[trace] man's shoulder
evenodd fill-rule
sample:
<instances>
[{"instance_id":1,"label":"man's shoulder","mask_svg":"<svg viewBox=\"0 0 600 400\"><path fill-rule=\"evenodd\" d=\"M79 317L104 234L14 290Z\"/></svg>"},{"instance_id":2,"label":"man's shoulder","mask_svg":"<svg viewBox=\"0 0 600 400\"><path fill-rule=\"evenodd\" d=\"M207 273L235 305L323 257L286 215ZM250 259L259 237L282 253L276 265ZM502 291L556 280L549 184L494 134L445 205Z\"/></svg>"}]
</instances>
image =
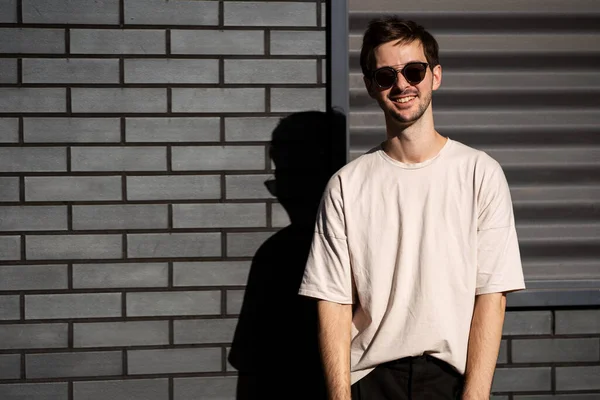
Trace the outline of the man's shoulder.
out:
<instances>
[{"instance_id":1,"label":"man's shoulder","mask_svg":"<svg viewBox=\"0 0 600 400\"><path fill-rule=\"evenodd\" d=\"M452 158L456 160L465 161L467 162L462 165L470 165L477 169L488 169L493 170L501 168L499 162L483 150L478 149L457 141L453 141L453 145Z\"/></svg>"},{"instance_id":2,"label":"man's shoulder","mask_svg":"<svg viewBox=\"0 0 600 400\"><path fill-rule=\"evenodd\" d=\"M376 164L376 160L380 159L380 157L377 153L381 150L381 146L377 146L365 153L352 160L342 167L335 175L342 177L349 176L363 171L372 168Z\"/></svg>"}]
</instances>

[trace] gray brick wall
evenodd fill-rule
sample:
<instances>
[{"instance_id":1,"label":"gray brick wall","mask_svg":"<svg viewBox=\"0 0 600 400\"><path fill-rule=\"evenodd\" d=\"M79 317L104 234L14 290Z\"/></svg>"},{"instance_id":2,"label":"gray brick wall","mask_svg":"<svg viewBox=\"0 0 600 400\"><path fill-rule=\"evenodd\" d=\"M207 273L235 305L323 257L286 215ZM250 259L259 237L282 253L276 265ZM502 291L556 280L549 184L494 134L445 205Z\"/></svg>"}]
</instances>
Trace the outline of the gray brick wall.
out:
<instances>
[{"instance_id":1,"label":"gray brick wall","mask_svg":"<svg viewBox=\"0 0 600 400\"><path fill-rule=\"evenodd\" d=\"M226 355L232 340L254 252L263 241L286 224L284 215L262 183L273 175L266 147L278 120L292 112L325 108L325 21L322 14L323 0L234 2L210 0L0 0L0 399L73 400L136 400L235 399L235 370L227 366Z\"/></svg>"}]
</instances>

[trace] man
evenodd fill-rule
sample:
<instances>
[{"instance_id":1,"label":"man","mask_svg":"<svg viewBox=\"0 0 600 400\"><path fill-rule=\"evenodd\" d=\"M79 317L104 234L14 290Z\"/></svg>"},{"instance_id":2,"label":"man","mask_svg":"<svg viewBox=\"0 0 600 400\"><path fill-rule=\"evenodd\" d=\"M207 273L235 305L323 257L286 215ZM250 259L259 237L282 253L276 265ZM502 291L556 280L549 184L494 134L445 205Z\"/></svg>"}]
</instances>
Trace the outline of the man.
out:
<instances>
[{"instance_id":1,"label":"man","mask_svg":"<svg viewBox=\"0 0 600 400\"><path fill-rule=\"evenodd\" d=\"M431 100L432 92L440 87L442 76L436 40L418 24L391 17L371 22L364 36L361 63L366 89L384 111L387 139L378 147L342 168L329 182L322 201L310 254L299 294L318 299L319 343L330 400L425 399L488 399L499 348L505 309L505 292L524 289L524 284L510 195L503 171L497 162L484 153L440 135L434 128Z\"/></svg>"}]
</instances>

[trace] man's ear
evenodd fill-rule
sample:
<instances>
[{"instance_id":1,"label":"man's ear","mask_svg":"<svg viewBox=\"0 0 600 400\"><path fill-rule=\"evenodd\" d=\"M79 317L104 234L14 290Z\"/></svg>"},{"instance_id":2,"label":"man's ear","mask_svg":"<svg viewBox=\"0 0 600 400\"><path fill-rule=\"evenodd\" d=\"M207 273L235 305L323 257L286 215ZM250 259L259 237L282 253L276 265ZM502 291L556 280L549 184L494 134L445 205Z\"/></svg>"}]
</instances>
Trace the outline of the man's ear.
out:
<instances>
[{"instance_id":1,"label":"man's ear","mask_svg":"<svg viewBox=\"0 0 600 400\"><path fill-rule=\"evenodd\" d=\"M442 68L439 64L433 68L432 73L433 77L432 86L432 90L437 90L440 86L442 82Z\"/></svg>"},{"instance_id":2,"label":"man's ear","mask_svg":"<svg viewBox=\"0 0 600 400\"><path fill-rule=\"evenodd\" d=\"M363 75L363 81L365 85L366 89L368 93L371 98L374 98L374 94L373 89L374 91L374 85L372 79L368 78L367 77Z\"/></svg>"}]
</instances>

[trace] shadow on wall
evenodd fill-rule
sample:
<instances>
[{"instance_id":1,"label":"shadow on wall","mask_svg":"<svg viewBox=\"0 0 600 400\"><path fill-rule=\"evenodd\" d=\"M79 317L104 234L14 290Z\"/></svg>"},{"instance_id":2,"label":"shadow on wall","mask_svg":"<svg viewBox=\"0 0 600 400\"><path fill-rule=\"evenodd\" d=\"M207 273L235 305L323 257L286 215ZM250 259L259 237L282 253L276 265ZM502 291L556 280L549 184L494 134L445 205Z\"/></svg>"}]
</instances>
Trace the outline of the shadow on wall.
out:
<instances>
[{"instance_id":1,"label":"shadow on wall","mask_svg":"<svg viewBox=\"0 0 600 400\"><path fill-rule=\"evenodd\" d=\"M245 295L228 361L239 371L237 394L237 400L295 398L320 400L326 398L318 350L316 301L297 295L310 247L318 208L323 191L331 175L345 163L345 116L336 112L325 113L316 111L292 114L282 120L273 132L270 153L275 166L275 180L266 182L267 187L287 211L291 224L275 234L260 247L253 259L246 288Z\"/></svg>"}]
</instances>

